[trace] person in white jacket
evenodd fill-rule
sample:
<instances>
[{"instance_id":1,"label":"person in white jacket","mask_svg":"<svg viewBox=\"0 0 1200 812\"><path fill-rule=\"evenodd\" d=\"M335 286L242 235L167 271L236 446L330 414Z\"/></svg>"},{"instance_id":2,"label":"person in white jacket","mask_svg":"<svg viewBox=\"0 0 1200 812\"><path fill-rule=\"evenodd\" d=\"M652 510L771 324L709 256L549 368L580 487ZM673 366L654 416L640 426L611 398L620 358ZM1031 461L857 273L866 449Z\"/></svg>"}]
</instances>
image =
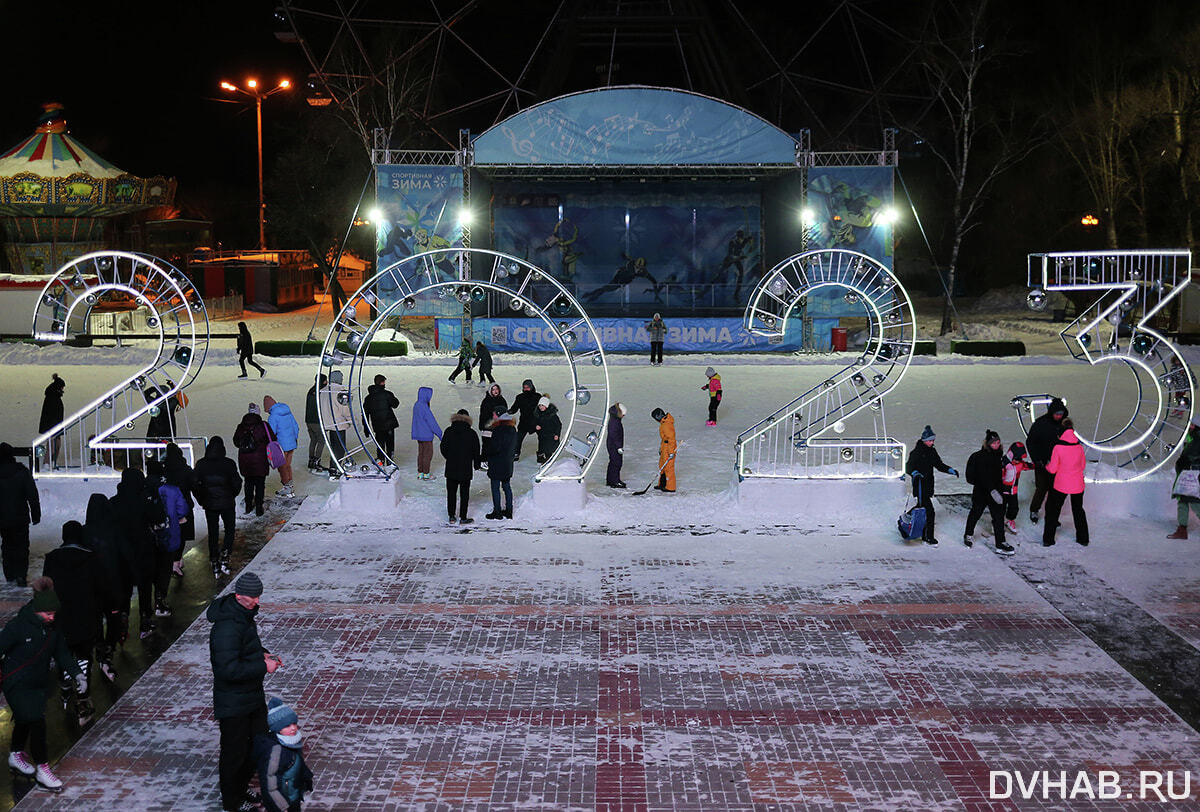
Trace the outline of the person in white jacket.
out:
<instances>
[{"instance_id":1,"label":"person in white jacket","mask_svg":"<svg viewBox=\"0 0 1200 812\"><path fill-rule=\"evenodd\" d=\"M320 408L326 419L327 442L330 453L330 477L336 479L342 474L337 461L346 455L346 431L352 421L347 389L343 382L342 371L336 370L330 373L327 386L318 392Z\"/></svg>"}]
</instances>

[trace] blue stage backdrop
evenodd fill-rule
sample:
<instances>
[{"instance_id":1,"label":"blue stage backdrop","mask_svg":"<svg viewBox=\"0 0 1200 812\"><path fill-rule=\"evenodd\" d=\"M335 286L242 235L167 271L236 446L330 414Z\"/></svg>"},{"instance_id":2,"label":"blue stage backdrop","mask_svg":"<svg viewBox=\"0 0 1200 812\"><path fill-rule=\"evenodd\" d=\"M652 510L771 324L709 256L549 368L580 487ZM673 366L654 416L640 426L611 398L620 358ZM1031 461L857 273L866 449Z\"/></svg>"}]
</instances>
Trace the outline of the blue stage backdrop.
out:
<instances>
[{"instance_id":1,"label":"blue stage backdrop","mask_svg":"<svg viewBox=\"0 0 1200 812\"><path fill-rule=\"evenodd\" d=\"M376 169L376 205L383 214L382 222L377 225L377 269L382 270L392 263L410 256L435 249L462 246L462 232L458 222L458 213L463 203L462 171L458 167L428 166L378 165ZM456 274L451 259L443 258L437 266L444 278L451 278ZM375 292L386 302L394 301L395 289L381 283ZM419 303L417 313L424 314ZM422 296L426 303L434 301Z\"/></svg>"},{"instance_id":2,"label":"blue stage backdrop","mask_svg":"<svg viewBox=\"0 0 1200 812\"><path fill-rule=\"evenodd\" d=\"M771 339L746 333L740 319L726 318L667 318L668 332L665 347L668 352L730 352L797 351L803 348L800 320L789 320L787 334L780 339ZM473 337L497 352L562 352L554 328L539 319L482 319L473 320ZM591 319L605 351L649 351L649 340L644 319ZM457 319L436 319L440 347L453 348L462 344L461 321ZM838 324L838 319L814 319L815 349L828 349L830 345L830 330ZM583 329L578 331L579 346L585 350L596 346L595 336Z\"/></svg>"},{"instance_id":3,"label":"blue stage backdrop","mask_svg":"<svg viewBox=\"0 0 1200 812\"><path fill-rule=\"evenodd\" d=\"M494 246L497 250L522 257L547 270L585 303L607 308L635 306L639 309L663 304L665 295L676 301L693 297L717 307L740 307L761 273L760 192L754 184L687 182L638 184L636 188L604 182L555 184L552 191L525 183L497 182L493 189Z\"/></svg>"}]
</instances>

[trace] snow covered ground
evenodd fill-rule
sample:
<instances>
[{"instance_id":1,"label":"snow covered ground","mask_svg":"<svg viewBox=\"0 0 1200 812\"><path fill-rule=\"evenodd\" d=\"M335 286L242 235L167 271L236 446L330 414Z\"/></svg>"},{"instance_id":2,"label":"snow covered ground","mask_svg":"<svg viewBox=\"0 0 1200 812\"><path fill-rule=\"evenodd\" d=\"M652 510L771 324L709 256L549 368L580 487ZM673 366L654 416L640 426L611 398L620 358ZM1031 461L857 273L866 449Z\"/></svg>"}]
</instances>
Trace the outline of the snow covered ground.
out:
<instances>
[{"instance_id":1,"label":"snow covered ground","mask_svg":"<svg viewBox=\"0 0 1200 812\"><path fill-rule=\"evenodd\" d=\"M298 704L319 781L313 809L434 808L587 808L640 800L651 808L975 808L990 769L1188 769L1200 776L1200 737L1061 616L1027 574L1034 567L1053 585L1079 567L1195 645L1200 641L1199 533L1183 543L1162 538L1175 526L1170 502L1151 487L1137 491L1150 507L1131 512L1097 488L1090 498L1092 546L1076 547L1068 517L1056 548L1043 549L1022 515L1017 554L1025 576L981 545L961 547L963 511L951 502L939 504L940 549L901 543L894 528L905 485L850 485L817 507L783 493L775 510L740 496L732 465L737 433L849 362L855 356L671 356L654 369L639 355L610 358L613 398L627 405L624 478L634 490L649 482L657 467L656 405L675 414L680 441L679 493L637 496L603 487L603 460L590 472L586 512L555 519L532 502L530 444L513 480L517 501L514 522L489 522L486 477L473 483L471 531L446 527L443 482L417 482L407 417L418 386L434 386L433 412L445 423L459 407L477 415L483 389L447 383L447 358L419 355L379 364L402 403L396 454L406 495L397 509L369 515L324 509L334 484L299 472L296 490L312 498L250 566L266 580L262 636L289 664L268 687ZM61 765L70 790L57 804L31 795L21 808L212 808L216 729L208 714L207 624L200 619ZM1008 443L1023 436L1009 402L1012 395L1052 391L1065 395L1083 426L1105 375L1069 358L1043 318L1019 331L987 313L978 318L997 337L1026 337L1042 354L1022 359L918 358L887 402L887 431L911 445L926 423L934 427L943 459L960 469L990 427ZM146 351L0 345L0 438L25 446L32 437L51 370L67 379L67 410ZM301 411L314 359L265 359L267 377L238 380L232 342L218 342L188 397L187 433L229 436L249 403L269 394ZM501 355L494 373L510 400L528 376L564 410L568 376L559 358ZM42 483L48 519L33 530L35 572L63 521L81 516L90 487L111 492L112 483ZM273 314L250 323L258 338L305 335L309 321ZM725 394L717 427L707 428L703 369L711 364L722 374ZM1134 393L1118 381L1108 390L1106 409L1128 408ZM966 483L939 475L938 494L965 493ZM1041 800L1001 808L1086 808Z\"/></svg>"}]
</instances>

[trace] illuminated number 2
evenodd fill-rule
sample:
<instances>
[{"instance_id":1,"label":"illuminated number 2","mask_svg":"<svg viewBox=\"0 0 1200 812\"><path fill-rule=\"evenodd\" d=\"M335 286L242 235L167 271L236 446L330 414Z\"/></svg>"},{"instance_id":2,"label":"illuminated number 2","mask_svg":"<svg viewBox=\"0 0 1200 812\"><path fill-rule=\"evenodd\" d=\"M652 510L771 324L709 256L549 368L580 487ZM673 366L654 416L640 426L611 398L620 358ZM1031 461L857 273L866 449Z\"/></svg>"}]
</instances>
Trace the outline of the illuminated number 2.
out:
<instances>
[{"instance_id":1,"label":"illuminated number 2","mask_svg":"<svg viewBox=\"0 0 1200 812\"><path fill-rule=\"evenodd\" d=\"M886 267L860 252L823 248L788 258L764 276L751 294L745 315L745 327L751 333L769 336L784 336L790 315L806 296L828 287L844 288L847 303L864 305L870 331L865 352L853 363L806 392L742 433L737 439L737 468L739 477L825 478L890 477L901 474L904 444L887 436L883 408L884 395L898 385L910 362L915 343L915 324L912 304L906 290ZM844 438L845 420L865 409L873 413L874 437Z\"/></svg>"},{"instance_id":2,"label":"illuminated number 2","mask_svg":"<svg viewBox=\"0 0 1200 812\"><path fill-rule=\"evenodd\" d=\"M88 332L89 318L96 309L130 312L146 309L145 325L158 336L154 359L57 424L34 438L35 473L41 476L113 476L111 454L116 450L164 448L166 441L133 438L122 440L113 436L121 429L132 430L136 419L169 407L168 399L196 378L206 357L209 335L207 312L199 293L183 273L165 261L145 255L116 251L105 251L85 255L64 265L43 289L34 310L32 332L34 338L43 341L65 341L69 336ZM146 397L151 387L159 394Z\"/></svg>"}]
</instances>

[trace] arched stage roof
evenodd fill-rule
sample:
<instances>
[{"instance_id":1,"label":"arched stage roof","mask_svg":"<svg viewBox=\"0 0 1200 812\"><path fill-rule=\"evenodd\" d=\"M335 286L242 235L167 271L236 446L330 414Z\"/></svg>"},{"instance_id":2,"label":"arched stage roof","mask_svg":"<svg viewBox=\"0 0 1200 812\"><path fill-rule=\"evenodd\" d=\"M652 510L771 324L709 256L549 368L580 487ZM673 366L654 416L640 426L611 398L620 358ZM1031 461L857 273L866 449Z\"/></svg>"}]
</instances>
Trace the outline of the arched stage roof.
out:
<instances>
[{"instance_id":1,"label":"arched stage roof","mask_svg":"<svg viewBox=\"0 0 1200 812\"><path fill-rule=\"evenodd\" d=\"M684 90L639 86L622 86L585 91L561 96L526 109L497 124L473 140L474 166L544 165L605 166L795 165L797 142L789 134L744 109L710 97Z\"/></svg>"}]
</instances>

